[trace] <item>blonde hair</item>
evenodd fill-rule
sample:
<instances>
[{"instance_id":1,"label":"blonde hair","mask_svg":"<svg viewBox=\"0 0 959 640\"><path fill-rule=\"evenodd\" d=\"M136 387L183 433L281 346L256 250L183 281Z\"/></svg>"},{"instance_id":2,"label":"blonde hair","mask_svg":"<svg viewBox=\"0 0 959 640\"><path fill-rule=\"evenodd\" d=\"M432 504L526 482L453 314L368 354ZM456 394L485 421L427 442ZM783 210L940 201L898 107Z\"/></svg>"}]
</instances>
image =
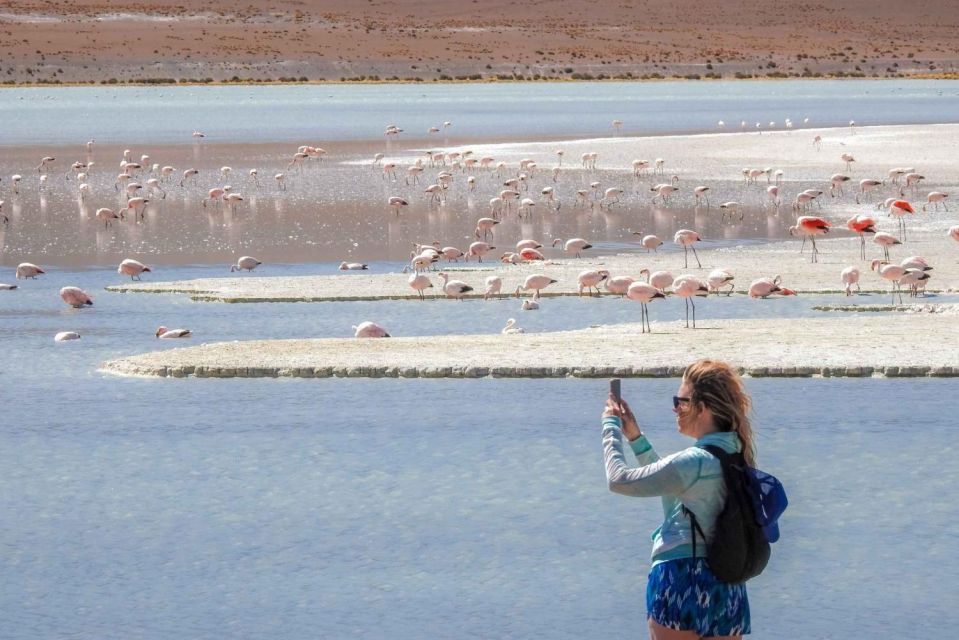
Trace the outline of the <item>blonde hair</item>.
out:
<instances>
[{"instance_id":1,"label":"blonde hair","mask_svg":"<svg viewBox=\"0 0 959 640\"><path fill-rule=\"evenodd\" d=\"M692 403L701 403L712 412L717 430L725 432L733 431L738 435L743 447L743 455L748 466L755 466L756 451L752 426L749 417L752 405L751 400L738 373L727 363L707 359L703 359L689 365L684 371L683 378L692 388L691 399Z\"/></svg>"}]
</instances>

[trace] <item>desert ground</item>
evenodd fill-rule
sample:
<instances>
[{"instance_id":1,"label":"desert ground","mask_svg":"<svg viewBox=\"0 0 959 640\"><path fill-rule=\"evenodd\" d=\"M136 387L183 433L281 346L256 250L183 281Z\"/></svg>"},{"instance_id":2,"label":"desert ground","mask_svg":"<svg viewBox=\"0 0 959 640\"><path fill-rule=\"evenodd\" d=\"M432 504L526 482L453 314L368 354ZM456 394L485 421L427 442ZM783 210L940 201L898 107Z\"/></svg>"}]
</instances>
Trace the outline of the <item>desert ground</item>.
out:
<instances>
[{"instance_id":1,"label":"desert ground","mask_svg":"<svg viewBox=\"0 0 959 640\"><path fill-rule=\"evenodd\" d=\"M435 0L309 0L278 3L255 1L236 3L217 0L170 3L148 0L134 4L91 2L56 3L39 0L13 0L0 6L0 83L295 81L543 79L796 77L823 76L885 77L954 74L959 56L955 35L959 22L953 2L938 0L907 6L891 0L841 2L776 3L753 0L656 2L639 0L448 3Z\"/></svg>"}]
</instances>

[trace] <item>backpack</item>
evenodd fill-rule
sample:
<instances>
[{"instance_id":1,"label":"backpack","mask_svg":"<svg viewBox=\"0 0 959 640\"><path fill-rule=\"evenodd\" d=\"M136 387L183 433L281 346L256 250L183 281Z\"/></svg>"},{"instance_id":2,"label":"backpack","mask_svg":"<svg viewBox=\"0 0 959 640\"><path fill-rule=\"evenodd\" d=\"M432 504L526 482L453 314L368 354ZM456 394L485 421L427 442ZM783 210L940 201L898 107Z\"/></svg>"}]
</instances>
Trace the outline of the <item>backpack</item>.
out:
<instances>
[{"instance_id":1,"label":"backpack","mask_svg":"<svg viewBox=\"0 0 959 640\"><path fill-rule=\"evenodd\" d=\"M760 574L767 565L770 555L770 544L779 538L778 519L788 504L785 492L780 482L771 475L748 466L741 453L730 454L715 445L701 445L704 449L720 460L726 491L726 500L716 522L713 539L707 543L706 559L712 572L720 581L732 584L740 584ZM693 512L683 506L683 512L690 518L693 529L693 557L696 557L696 531L703 539L707 539Z\"/></svg>"}]
</instances>

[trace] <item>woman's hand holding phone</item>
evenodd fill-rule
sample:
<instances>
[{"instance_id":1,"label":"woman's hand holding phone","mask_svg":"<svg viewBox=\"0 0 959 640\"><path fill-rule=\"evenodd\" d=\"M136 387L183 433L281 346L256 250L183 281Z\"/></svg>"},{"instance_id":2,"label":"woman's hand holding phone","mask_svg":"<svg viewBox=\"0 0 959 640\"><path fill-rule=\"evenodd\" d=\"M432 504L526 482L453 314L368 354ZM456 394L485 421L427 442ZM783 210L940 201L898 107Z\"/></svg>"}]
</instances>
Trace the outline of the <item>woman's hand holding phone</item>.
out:
<instances>
[{"instance_id":1,"label":"woman's hand holding phone","mask_svg":"<svg viewBox=\"0 0 959 640\"><path fill-rule=\"evenodd\" d=\"M603 416L618 416L621 420L623 433L626 438L631 441L639 438L642 434L634 415L625 399L615 399L611 393L607 399Z\"/></svg>"}]
</instances>

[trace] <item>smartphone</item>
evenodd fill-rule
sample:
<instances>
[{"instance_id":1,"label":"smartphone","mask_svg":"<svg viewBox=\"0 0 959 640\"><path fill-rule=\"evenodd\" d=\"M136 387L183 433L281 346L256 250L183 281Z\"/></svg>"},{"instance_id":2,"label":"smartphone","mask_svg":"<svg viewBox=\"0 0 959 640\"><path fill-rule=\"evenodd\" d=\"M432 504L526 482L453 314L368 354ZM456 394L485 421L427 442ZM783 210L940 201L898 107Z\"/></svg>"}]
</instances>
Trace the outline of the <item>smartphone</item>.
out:
<instances>
[{"instance_id":1,"label":"smartphone","mask_svg":"<svg viewBox=\"0 0 959 640\"><path fill-rule=\"evenodd\" d=\"M614 378L609 380L610 393L617 402L619 402L621 398L621 380L617 378Z\"/></svg>"}]
</instances>

